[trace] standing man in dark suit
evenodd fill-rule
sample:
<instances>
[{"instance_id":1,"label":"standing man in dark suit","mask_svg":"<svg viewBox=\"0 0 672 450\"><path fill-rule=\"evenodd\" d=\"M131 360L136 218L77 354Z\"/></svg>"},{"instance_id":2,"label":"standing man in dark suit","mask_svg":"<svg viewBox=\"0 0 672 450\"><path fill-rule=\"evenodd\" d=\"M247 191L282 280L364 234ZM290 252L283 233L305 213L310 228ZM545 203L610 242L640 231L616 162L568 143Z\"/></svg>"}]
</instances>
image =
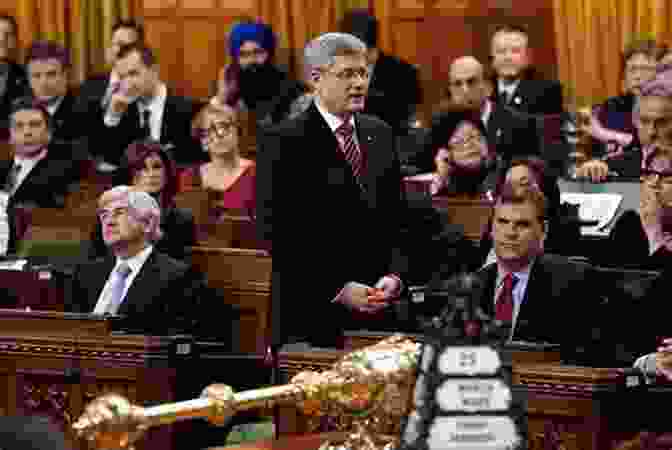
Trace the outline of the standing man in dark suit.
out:
<instances>
[{"instance_id":1,"label":"standing man in dark suit","mask_svg":"<svg viewBox=\"0 0 672 450\"><path fill-rule=\"evenodd\" d=\"M368 13L365 9L354 9L346 13L340 24L340 31L354 35L363 41L368 47L367 56L371 78L364 112L380 118L393 128L398 134L407 131L413 120L418 106L422 101L422 93L418 71L413 65L391 55L386 54L377 48L378 34L378 23L376 18Z\"/></svg>"},{"instance_id":2,"label":"standing man in dark suit","mask_svg":"<svg viewBox=\"0 0 672 450\"><path fill-rule=\"evenodd\" d=\"M400 225L405 204L401 188L400 171L393 130L380 120L363 114L369 76L365 44L354 36L342 33L326 33L311 41L304 50L304 64L308 77L315 88L315 99L308 109L296 118L267 129L261 137L257 165L257 219L261 237L272 246L273 265L272 288L273 303L272 314L273 344L280 345L289 341L306 340L314 344L334 346L344 329L351 326L376 328L375 314L389 306L401 293L406 260L401 250ZM367 320L355 321L353 315L373 315Z\"/></svg>"},{"instance_id":3,"label":"standing man in dark suit","mask_svg":"<svg viewBox=\"0 0 672 450\"><path fill-rule=\"evenodd\" d=\"M192 136L191 125L195 112L195 105L189 98L169 94L166 84L160 79L158 64L151 48L136 45L121 48L114 69L122 84L120 90L113 93L101 119L103 123L99 140L102 158L108 163L118 166L121 158L129 144L137 140L150 139L161 143L178 165L187 165L203 160L204 156L199 144Z\"/></svg>"},{"instance_id":4,"label":"standing man in dark suit","mask_svg":"<svg viewBox=\"0 0 672 450\"><path fill-rule=\"evenodd\" d=\"M63 207L69 185L77 181L79 176L76 162L71 158L71 145L52 141L50 127L50 116L46 109L31 98L25 97L16 101L11 110L10 142L13 150L13 160L0 162L0 184L9 195L11 206L40 207Z\"/></svg>"},{"instance_id":5,"label":"standing man in dark suit","mask_svg":"<svg viewBox=\"0 0 672 450\"><path fill-rule=\"evenodd\" d=\"M84 132L80 123L75 119L74 108L76 97L69 88L69 60L67 51L60 44L50 41L39 41L34 43L28 51L26 62L30 85L33 98L47 109L51 117L51 131L53 140L62 141L72 141ZM66 158L70 155L62 155Z\"/></svg>"},{"instance_id":6,"label":"standing man in dark suit","mask_svg":"<svg viewBox=\"0 0 672 450\"><path fill-rule=\"evenodd\" d=\"M491 47L491 63L496 75L494 82L494 95L498 102L529 114L559 114L563 113L562 85L557 81L545 80L535 77L534 70L530 67L531 59L531 51L529 47L529 37L526 30L522 27L506 25L497 29L492 38Z\"/></svg>"},{"instance_id":7,"label":"standing man in dark suit","mask_svg":"<svg viewBox=\"0 0 672 450\"><path fill-rule=\"evenodd\" d=\"M559 256L545 255L543 251L543 242L546 236L545 201L543 194L535 189L515 194L513 189L505 189L495 206L492 229L492 235L496 257L496 262L486 266L476 274L483 280L483 290L480 297L483 311L501 321L511 325L510 340L554 343L562 345L564 350L573 353L581 347L587 347L591 341L591 321L596 319L592 304L594 293L590 281L591 271L587 265L577 264Z\"/></svg>"},{"instance_id":8,"label":"standing man in dark suit","mask_svg":"<svg viewBox=\"0 0 672 450\"><path fill-rule=\"evenodd\" d=\"M135 331L159 334L166 334L195 331L196 318L200 311L200 302L204 292L204 282L187 265L155 251L153 245L161 237L160 220L160 210L157 202L148 193L133 190L127 186L118 186L102 194L99 203L99 214L105 242L113 255L80 266L75 272L73 284L73 294L67 307L69 311L99 314L119 314L127 317L127 327Z\"/></svg>"},{"instance_id":9,"label":"standing man in dark suit","mask_svg":"<svg viewBox=\"0 0 672 450\"><path fill-rule=\"evenodd\" d=\"M15 99L25 96L29 93L29 88L27 78L24 69L18 64L14 60L17 42L18 26L14 17L6 14L0 14L0 139L7 136L3 131L9 129L9 118L11 105Z\"/></svg>"}]
</instances>

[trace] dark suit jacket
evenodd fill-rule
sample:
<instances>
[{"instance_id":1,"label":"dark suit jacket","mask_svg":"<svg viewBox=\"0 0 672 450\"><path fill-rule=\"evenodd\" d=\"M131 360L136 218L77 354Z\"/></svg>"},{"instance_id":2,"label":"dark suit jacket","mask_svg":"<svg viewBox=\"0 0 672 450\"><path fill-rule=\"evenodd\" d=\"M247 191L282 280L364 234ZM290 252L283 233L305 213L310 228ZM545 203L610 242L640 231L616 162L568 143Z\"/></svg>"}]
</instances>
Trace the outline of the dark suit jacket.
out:
<instances>
[{"instance_id":1,"label":"dark suit jacket","mask_svg":"<svg viewBox=\"0 0 672 450\"><path fill-rule=\"evenodd\" d=\"M599 265L607 267L624 267L642 270L662 270L672 263L672 252L662 248L657 250L653 255L649 255L649 242L638 212L633 210L628 210L621 215L610 232L609 241L606 248L616 250L603 253L599 261Z\"/></svg>"},{"instance_id":2,"label":"dark suit jacket","mask_svg":"<svg viewBox=\"0 0 672 450\"><path fill-rule=\"evenodd\" d=\"M64 207L64 200L70 184L76 182L79 177L79 169L76 162L71 158L71 146L65 143L51 142L48 147L48 153L46 157L38 162L10 198L10 203L15 206L19 205L52 208ZM4 185L13 166L13 160L0 161L0 184Z\"/></svg>"},{"instance_id":3,"label":"dark suit jacket","mask_svg":"<svg viewBox=\"0 0 672 450\"><path fill-rule=\"evenodd\" d=\"M71 141L85 134L85 128L77 121L78 117L75 112L76 95L70 90L63 99L59 106L51 117L52 139L62 141Z\"/></svg>"},{"instance_id":4,"label":"dark suit jacket","mask_svg":"<svg viewBox=\"0 0 672 450\"><path fill-rule=\"evenodd\" d=\"M415 107L422 102L422 94L419 81L418 70L412 65L395 57L381 52L374 68L366 102L365 113L376 116L398 131L407 129L410 116L415 112Z\"/></svg>"},{"instance_id":5,"label":"dark suit jacket","mask_svg":"<svg viewBox=\"0 0 672 450\"><path fill-rule=\"evenodd\" d=\"M193 164L202 161L206 155L201 149L200 144L192 137L191 124L197 107L193 101L185 97L170 95L170 92L166 99L161 128L161 144L171 146L169 152L176 163L183 165ZM105 113L101 110L99 127L100 133L97 137L95 143L99 148L97 152L108 162L118 165L121 158L129 144L139 139L143 139L143 131L140 126L140 114L137 104L132 104L116 127L107 127L103 122Z\"/></svg>"},{"instance_id":6,"label":"dark suit jacket","mask_svg":"<svg viewBox=\"0 0 672 450\"><path fill-rule=\"evenodd\" d=\"M131 330L149 334L170 334L182 332L190 333L194 331L201 311L201 302L205 294L205 286L202 278L186 264L173 259L153 249L151 254L133 281L119 309L118 314L126 317L125 326ZM77 267L74 274L71 300L66 305L66 310L71 312L92 313L104 286L117 260L112 256L92 261Z\"/></svg>"},{"instance_id":7,"label":"dark suit jacket","mask_svg":"<svg viewBox=\"0 0 672 450\"><path fill-rule=\"evenodd\" d=\"M554 255L546 254L537 258L532 266L522 304L516 322L513 339L534 342L546 342L560 344L569 360L577 348L587 346L592 340L592 321L600 320L592 314L598 305L591 282L592 271L588 265L571 262L566 258ZM479 296L482 309L487 314L494 317L494 297L497 272L497 266L494 262L477 272L483 283L483 289Z\"/></svg>"},{"instance_id":8,"label":"dark suit jacket","mask_svg":"<svg viewBox=\"0 0 672 450\"><path fill-rule=\"evenodd\" d=\"M633 109L635 105L635 99L633 95L620 95L606 100L599 108L598 118L604 127L633 135L633 141L624 150L624 154L607 160L610 170L615 172L621 177L635 179L639 179L640 173L642 152L637 130L633 122ZM592 150L595 158L606 154L606 145L594 141Z\"/></svg>"},{"instance_id":9,"label":"dark suit jacket","mask_svg":"<svg viewBox=\"0 0 672 450\"><path fill-rule=\"evenodd\" d=\"M14 63L9 63L9 75L4 95L0 96L0 129L9 130L9 116L12 103L18 98L30 95L30 88L25 70L21 65Z\"/></svg>"},{"instance_id":10,"label":"dark suit jacket","mask_svg":"<svg viewBox=\"0 0 672 450\"><path fill-rule=\"evenodd\" d=\"M530 114L560 114L564 111L562 91L562 85L557 81L540 79L533 70L529 70L521 79L508 104L507 105L517 110ZM494 79L494 97L498 102L500 94L497 79Z\"/></svg>"},{"instance_id":11,"label":"dark suit jacket","mask_svg":"<svg viewBox=\"0 0 672 450\"><path fill-rule=\"evenodd\" d=\"M358 141L366 158L365 193L360 190L329 126L314 105L296 118L269 129L261 136L257 164L257 219L261 238L272 244L273 264L272 289L272 325L275 343L283 343L289 338L309 338L314 342L333 345L335 336L348 326L346 322L351 315L343 315L344 307L330 303L346 282L356 281L372 285L383 275L396 272L403 276L407 264L400 235L404 206L399 164L394 148L395 140L392 130L380 120L360 113L355 116Z\"/></svg>"},{"instance_id":12,"label":"dark suit jacket","mask_svg":"<svg viewBox=\"0 0 672 450\"><path fill-rule=\"evenodd\" d=\"M167 208L162 209L161 228L164 236L154 244L154 248L158 251L177 260L183 260L190 255L189 248L196 245L195 228L194 220L193 216L189 210L178 208ZM91 236L91 245L87 256L92 259L103 257L109 255L109 250L105 244L102 235L101 227L97 225Z\"/></svg>"}]
</instances>

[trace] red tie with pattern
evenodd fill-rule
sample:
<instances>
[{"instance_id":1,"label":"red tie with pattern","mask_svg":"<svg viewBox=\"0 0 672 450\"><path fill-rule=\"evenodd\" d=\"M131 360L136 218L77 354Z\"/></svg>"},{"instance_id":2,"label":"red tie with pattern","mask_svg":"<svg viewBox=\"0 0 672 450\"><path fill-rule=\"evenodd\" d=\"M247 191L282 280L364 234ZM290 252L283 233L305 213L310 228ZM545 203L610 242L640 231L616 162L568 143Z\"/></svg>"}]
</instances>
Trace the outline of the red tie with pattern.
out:
<instances>
[{"instance_id":1,"label":"red tie with pattern","mask_svg":"<svg viewBox=\"0 0 672 450\"><path fill-rule=\"evenodd\" d=\"M343 151L345 158L351 167L354 175L360 187L362 186L360 178L363 168L363 160L361 151L354 139L354 127L348 122L344 122L341 126L336 129L336 133L340 138L341 150Z\"/></svg>"},{"instance_id":2,"label":"red tie with pattern","mask_svg":"<svg viewBox=\"0 0 672 450\"><path fill-rule=\"evenodd\" d=\"M504 278L501 290L497 299L496 308L495 319L507 323L511 323L513 320L513 294L514 278L512 273L508 273Z\"/></svg>"}]
</instances>

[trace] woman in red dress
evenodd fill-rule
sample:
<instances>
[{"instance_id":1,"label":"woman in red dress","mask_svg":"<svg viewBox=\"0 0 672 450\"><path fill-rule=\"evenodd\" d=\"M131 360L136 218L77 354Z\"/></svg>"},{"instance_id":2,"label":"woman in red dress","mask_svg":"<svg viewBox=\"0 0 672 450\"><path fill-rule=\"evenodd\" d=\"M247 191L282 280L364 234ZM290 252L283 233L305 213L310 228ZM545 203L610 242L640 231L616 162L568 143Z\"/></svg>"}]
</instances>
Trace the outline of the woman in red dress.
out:
<instances>
[{"instance_id":1,"label":"woman in red dress","mask_svg":"<svg viewBox=\"0 0 672 450\"><path fill-rule=\"evenodd\" d=\"M239 145L241 130L241 126L237 112L232 107L209 104L202 109L194 120L194 132L198 134L203 150L208 152L210 158L209 162L185 170L180 177L180 191L202 189L212 193L212 205L220 212L233 210L242 211L250 215L255 211L255 182L256 173L255 162L240 156Z\"/></svg>"}]
</instances>

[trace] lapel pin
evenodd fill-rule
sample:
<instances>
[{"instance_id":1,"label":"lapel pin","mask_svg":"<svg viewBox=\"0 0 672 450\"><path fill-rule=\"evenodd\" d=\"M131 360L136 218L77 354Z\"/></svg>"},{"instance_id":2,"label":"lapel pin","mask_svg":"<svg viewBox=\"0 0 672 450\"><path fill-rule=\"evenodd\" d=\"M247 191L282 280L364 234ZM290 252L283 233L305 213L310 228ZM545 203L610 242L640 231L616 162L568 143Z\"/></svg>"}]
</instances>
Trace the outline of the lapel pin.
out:
<instances>
[{"instance_id":1,"label":"lapel pin","mask_svg":"<svg viewBox=\"0 0 672 450\"><path fill-rule=\"evenodd\" d=\"M521 103L521 98L517 96L514 99L514 103L518 105L522 104Z\"/></svg>"}]
</instances>

